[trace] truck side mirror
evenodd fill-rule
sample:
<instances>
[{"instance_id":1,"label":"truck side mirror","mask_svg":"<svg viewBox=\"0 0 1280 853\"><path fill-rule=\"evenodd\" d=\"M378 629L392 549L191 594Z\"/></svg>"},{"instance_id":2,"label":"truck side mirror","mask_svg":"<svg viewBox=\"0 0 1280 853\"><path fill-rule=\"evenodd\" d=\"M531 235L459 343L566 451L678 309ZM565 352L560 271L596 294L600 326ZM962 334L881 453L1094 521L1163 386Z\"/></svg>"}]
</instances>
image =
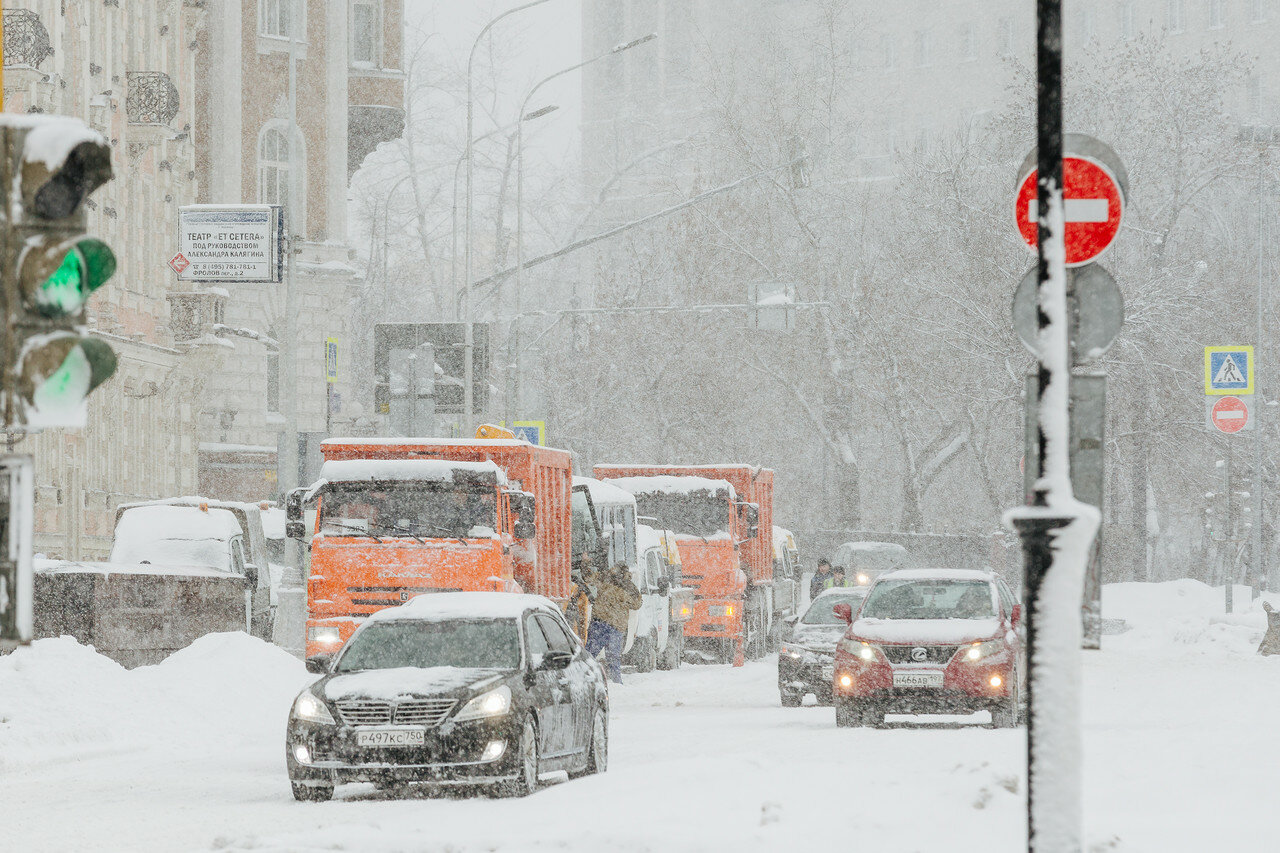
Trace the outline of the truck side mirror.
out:
<instances>
[{"instance_id":1,"label":"truck side mirror","mask_svg":"<svg viewBox=\"0 0 1280 853\"><path fill-rule=\"evenodd\" d=\"M252 590L258 587L260 576L260 572L259 567L253 564L246 564L244 568L244 573L246 581L246 588Z\"/></svg>"},{"instance_id":2,"label":"truck side mirror","mask_svg":"<svg viewBox=\"0 0 1280 853\"><path fill-rule=\"evenodd\" d=\"M304 523L300 521L287 521L285 527L285 533L287 538L301 540L306 538L306 527Z\"/></svg>"},{"instance_id":3,"label":"truck side mirror","mask_svg":"<svg viewBox=\"0 0 1280 853\"><path fill-rule=\"evenodd\" d=\"M657 593L663 596L667 595L671 587L671 584L669 580L666 576L660 576L657 580Z\"/></svg>"}]
</instances>

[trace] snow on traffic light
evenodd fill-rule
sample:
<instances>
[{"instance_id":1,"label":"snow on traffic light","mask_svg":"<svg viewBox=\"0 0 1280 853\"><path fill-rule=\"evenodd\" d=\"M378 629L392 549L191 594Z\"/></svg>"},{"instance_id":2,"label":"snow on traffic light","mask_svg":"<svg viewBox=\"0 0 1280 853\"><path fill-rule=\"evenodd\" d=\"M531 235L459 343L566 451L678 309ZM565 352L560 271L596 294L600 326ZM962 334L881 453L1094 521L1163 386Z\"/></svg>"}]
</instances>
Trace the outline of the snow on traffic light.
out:
<instances>
[{"instance_id":1,"label":"snow on traffic light","mask_svg":"<svg viewBox=\"0 0 1280 853\"><path fill-rule=\"evenodd\" d=\"M112 177L110 149L101 136L77 119L59 116L4 116L0 121L3 161L0 165L0 185L19 188L10 200L3 223L3 297L6 332L3 355L4 421L10 431L59 426L83 426L86 396L115 372L117 357L107 342L89 335L84 325L84 310L90 296L115 273L116 259L108 244L87 235L83 201Z\"/></svg>"}]
</instances>

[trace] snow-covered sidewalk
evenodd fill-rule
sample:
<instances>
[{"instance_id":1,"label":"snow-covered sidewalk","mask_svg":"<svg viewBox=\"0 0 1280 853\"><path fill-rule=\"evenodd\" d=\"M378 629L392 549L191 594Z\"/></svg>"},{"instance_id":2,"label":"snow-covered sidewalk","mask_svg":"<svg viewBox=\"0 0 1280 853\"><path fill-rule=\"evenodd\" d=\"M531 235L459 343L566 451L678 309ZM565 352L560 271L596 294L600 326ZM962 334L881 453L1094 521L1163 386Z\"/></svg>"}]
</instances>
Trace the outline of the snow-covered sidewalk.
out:
<instances>
[{"instance_id":1,"label":"snow-covered sidewalk","mask_svg":"<svg viewBox=\"0 0 1280 853\"><path fill-rule=\"evenodd\" d=\"M4 847L26 851L491 851L764 851L806 849L872 849L882 851L1025 850L1023 733L980 726L986 715L956 720L893 718L886 729L836 730L831 708L781 709L771 660L736 669L712 665L633 677L613 692L610 770L605 775L551 786L527 800L386 797L369 786L348 786L329 804L294 803L284 775L282 738L289 700L311 676L287 654L242 635L210 636L158 666L127 671L69 640L45 640L0 661L0 778L5 804ZM1089 844L1098 851L1261 850L1280 735L1272 721L1280 698L1280 661L1251 654L1262 629L1261 613L1221 618L1221 592L1186 582L1107 587L1106 616L1125 619L1132 628L1086 658L1086 814Z\"/></svg>"}]
</instances>

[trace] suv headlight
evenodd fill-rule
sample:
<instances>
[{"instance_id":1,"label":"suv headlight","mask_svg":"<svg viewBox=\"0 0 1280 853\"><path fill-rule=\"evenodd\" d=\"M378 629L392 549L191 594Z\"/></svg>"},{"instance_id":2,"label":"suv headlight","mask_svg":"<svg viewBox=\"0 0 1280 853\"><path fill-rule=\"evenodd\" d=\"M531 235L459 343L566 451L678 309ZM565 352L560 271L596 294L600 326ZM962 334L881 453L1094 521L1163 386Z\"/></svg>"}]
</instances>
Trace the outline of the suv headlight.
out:
<instances>
[{"instance_id":1,"label":"suv headlight","mask_svg":"<svg viewBox=\"0 0 1280 853\"><path fill-rule=\"evenodd\" d=\"M308 690L301 693L294 702L291 713L293 718L310 722L331 725L336 725L335 720L324 702Z\"/></svg>"},{"instance_id":2,"label":"suv headlight","mask_svg":"<svg viewBox=\"0 0 1280 853\"><path fill-rule=\"evenodd\" d=\"M1003 642L999 640L990 640L971 644L964 653L964 659L968 661L977 661L999 653L1004 650L1005 647Z\"/></svg>"},{"instance_id":3,"label":"suv headlight","mask_svg":"<svg viewBox=\"0 0 1280 853\"><path fill-rule=\"evenodd\" d=\"M785 656L795 659L802 659L808 650L803 646L792 643L784 643L780 648L780 653Z\"/></svg>"},{"instance_id":4,"label":"suv headlight","mask_svg":"<svg viewBox=\"0 0 1280 853\"><path fill-rule=\"evenodd\" d=\"M502 716L509 713L511 709L512 694L509 686L503 685L471 699L459 712L453 720L460 722L464 721Z\"/></svg>"},{"instance_id":5,"label":"suv headlight","mask_svg":"<svg viewBox=\"0 0 1280 853\"><path fill-rule=\"evenodd\" d=\"M839 642L841 650L863 662L873 662L883 657L879 648L864 641L843 639Z\"/></svg>"}]
</instances>

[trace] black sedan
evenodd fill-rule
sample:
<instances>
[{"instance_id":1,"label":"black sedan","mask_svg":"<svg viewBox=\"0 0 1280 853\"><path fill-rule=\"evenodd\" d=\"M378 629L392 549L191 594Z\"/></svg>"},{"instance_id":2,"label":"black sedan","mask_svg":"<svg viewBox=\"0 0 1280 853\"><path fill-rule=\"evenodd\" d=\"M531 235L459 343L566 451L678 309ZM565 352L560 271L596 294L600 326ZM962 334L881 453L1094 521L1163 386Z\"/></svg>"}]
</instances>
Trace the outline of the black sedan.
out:
<instances>
[{"instance_id":1,"label":"black sedan","mask_svg":"<svg viewBox=\"0 0 1280 853\"><path fill-rule=\"evenodd\" d=\"M323 675L296 698L287 725L286 764L295 799L327 801L339 783L365 781L387 788L410 782L492 787L507 795L526 795L537 788L540 774L560 769L574 774L602 772L607 765L608 696L603 671L569 629L555 604L544 597L506 593L444 593L424 595L370 616L333 659L320 655L307 660L308 668Z\"/></svg>"},{"instance_id":2,"label":"black sedan","mask_svg":"<svg viewBox=\"0 0 1280 853\"><path fill-rule=\"evenodd\" d=\"M848 624L834 614L833 607L842 603L849 604L856 613L867 593L867 587L839 587L826 590L817 596L795 624L790 634L781 646L778 661L778 682L782 705L789 707L799 706L807 693L814 693L818 704L831 705L833 700L833 674L835 647Z\"/></svg>"}]
</instances>

